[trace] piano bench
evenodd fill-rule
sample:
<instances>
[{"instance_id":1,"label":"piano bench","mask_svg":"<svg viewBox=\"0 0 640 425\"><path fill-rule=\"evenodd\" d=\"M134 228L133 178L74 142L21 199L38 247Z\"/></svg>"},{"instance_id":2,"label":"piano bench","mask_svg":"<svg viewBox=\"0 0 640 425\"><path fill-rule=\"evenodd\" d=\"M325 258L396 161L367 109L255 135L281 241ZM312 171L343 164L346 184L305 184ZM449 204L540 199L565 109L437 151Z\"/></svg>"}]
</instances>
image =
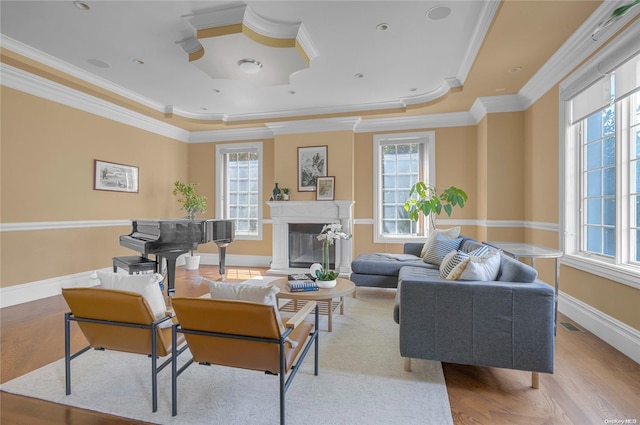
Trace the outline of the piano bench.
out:
<instances>
[{"instance_id":1,"label":"piano bench","mask_svg":"<svg viewBox=\"0 0 640 425\"><path fill-rule=\"evenodd\" d=\"M144 257L138 256L124 256L122 257L113 257L113 271L116 272L118 267L125 270L130 274L147 271L157 271L157 262L153 260Z\"/></svg>"}]
</instances>

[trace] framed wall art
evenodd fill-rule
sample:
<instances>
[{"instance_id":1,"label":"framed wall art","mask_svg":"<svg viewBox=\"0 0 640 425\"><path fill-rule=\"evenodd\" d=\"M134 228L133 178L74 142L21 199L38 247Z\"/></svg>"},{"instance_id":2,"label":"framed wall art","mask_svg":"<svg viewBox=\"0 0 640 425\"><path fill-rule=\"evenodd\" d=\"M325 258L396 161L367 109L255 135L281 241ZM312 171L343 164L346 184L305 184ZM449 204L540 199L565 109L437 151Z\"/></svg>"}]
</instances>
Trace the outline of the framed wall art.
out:
<instances>
[{"instance_id":1,"label":"framed wall art","mask_svg":"<svg viewBox=\"0 0 640 425\"><path fill-rule=\"evenodd\" d=\"M139 189L139 172L138 167L102 161L98 160L94 160L94 190L116 191L121 192L138 193Z\"/></svg>"},{"instance_id":2,"label":"framed wall art","mask_svg":"<svg viewBox=\"0 0 640 425\"><path fill-rule=\"evenodd\" d=\"M316 188L316 200L334 200L335 194L335 176L327 176L325 177L317 177Z\"/></svg>"},{"instance_id":3,"label":"framed wall art","mask_svg":"<svg viewBox=\"0 0 640 425\"><path fill-rule=\"evenodd\" d=\"M327 176L327 150L328 150L327 146L315 146L311 147L298 147L298 191L316 191L316 178L319 177Z\"/></svg>"}]
</instances>

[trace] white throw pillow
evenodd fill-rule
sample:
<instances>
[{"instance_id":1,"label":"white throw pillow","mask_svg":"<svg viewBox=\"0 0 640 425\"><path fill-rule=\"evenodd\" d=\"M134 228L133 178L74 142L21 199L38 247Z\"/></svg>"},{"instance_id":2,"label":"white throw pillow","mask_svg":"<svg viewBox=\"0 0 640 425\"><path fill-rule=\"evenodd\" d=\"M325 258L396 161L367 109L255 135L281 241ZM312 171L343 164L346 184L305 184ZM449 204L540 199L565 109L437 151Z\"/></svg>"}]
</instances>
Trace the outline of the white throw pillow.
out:
<instances>
[{"instance_id":1,"label":"white throw pillow","mask_svg":"<svg viewBox=\"0 0 640 425\"><path fill-rule=\"evenodd\" d=\"M458 278L459 280L482 281L492 281L496 280L500 269L501 261L501 255L499 251L493 250L482 256L471 256L466 264L466 266Z\"/></svg>"},{"instance_id":2,"label":"white throw pillow","mask_svg":"<svg viewBox=\"0 0 640 425\"><path fill-rule=\"evenodd\" d=\"M201 279L209 285L210 294L212 299L220 299L245 301L263 304L271 305L278 308L276 295L279 291L279 288L275 286L259 286L243 283L229 283L212 281L205 279Z\"/></svg>"},{"instance_id":3,"label":"white throw pillow","mask_svg":"<svg viewBox=\"0 0 640 425\"><path fill-rule=\"evenodd\" d=\"M435 229L429 233L428 237L421 251L420 257L424 257L429 247L433 242L438 234L442 236L447 239L454 239L459 237L461 229L458 225L457 227L453 227L448 229Z\"/></svg>"},{"instance_id":4,"label":"white throw pillow","mask_svg":"<svg viewBox=\"0 0 640 425\"><path fill-rule=\"evenodd\" d=\"M271 305L275 307L274 309L281 334L285 331L279 312L276 294L280 292L279 287L270 285L266 286L258 286L248 283L230 283L211 281L200 277L200 282L204 282L209 286L211 299L245 301L261 304Z\"/></svg>"},{"instance_id":5,"label":"white throw pillow","mask_svg":"<svg viewBox=\"0 0 640 425\"><path fill-rule=\"evenodd\" d=\"M156 273L150 274L128 275L130 274L115 273L111 271L98 271L97 274L103 288L108 289L128 291L137 293L142 295L150 307L156 320L160 319L167 315L167 308L159 283L163 279L162 275ZM160 327L171 327L171 321L169 320L162 323Z\"/></svg>"}]
</instances>

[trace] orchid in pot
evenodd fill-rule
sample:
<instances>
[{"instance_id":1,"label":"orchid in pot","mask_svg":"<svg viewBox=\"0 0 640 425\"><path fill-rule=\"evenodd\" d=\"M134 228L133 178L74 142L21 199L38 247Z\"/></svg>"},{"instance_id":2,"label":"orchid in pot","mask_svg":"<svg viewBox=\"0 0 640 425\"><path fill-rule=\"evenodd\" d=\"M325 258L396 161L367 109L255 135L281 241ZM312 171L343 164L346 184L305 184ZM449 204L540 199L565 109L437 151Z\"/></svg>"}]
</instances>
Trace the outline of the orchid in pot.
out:
<instances>
[{"instance_id":1,"label":"orchid in pot","mask_svg":"<svg viewBox=\"0 0 640 425\"><path fill-rule=\"evenodd\" d=\"M318 234L317 239L322 242L322 264L316 263L313 264L310 269L311 273L317 277L316 284L322 288L331 288L335 286L337 282L336 280L339 275L338 271L330 270L329 266L330 260L329 251L329 247L335 244L336 240L342 239L346 240L351 238L353 236L344 232L341 224L337 223L332 223L324 225L322 231Z\"/></svg>"}]
</instances>

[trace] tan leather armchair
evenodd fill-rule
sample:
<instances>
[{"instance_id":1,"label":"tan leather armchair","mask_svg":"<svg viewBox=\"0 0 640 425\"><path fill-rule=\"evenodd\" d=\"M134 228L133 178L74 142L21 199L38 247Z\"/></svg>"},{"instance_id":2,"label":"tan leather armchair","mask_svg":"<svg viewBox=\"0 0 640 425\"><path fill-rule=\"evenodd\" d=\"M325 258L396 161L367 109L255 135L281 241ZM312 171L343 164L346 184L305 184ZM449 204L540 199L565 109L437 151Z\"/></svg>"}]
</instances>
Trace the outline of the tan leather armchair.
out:
<instances>
[{"instance_id":1,"label":"tan leather armchair","mask_svg":"<svg viewBox=\"0 0 640 425\"><path fill-rule=\"evenodd\" d=\"M314 374L318 376L318 311L316 302L309 302L283 325L278 311L274 306L242 301L195 298L173 298L172 302L179 324L174 325L173 339L183 333L193 357L178 370L177 359L181 351L174 351L172 370L172 414L177 416L177 377L194 362L202 364L212 364L261 371L280 376L280 424L285 424L285 393L299 368L295 367L303 362L312 345L315 346ZM315 320L313 324L303 320L315 309Z\"/></svg>"},{"instance_id":2,"label":"tan leather armchair","mask_svg":"<svg viewBox=\"0 0 640 425\"><path fill-rule=\"evenodd\" d=\"M96 288L69 288L61 291L71 311L65 314L65 363L66 395L71 394L71 360L91 349L110 350L147 355L151 357L152 387L152 411L157 412L157 373L171 363L171 357L158 366L157 358L171 354L173 347L184 344L184 338L181 334L175 341L176 345L173 344L170 314L156 321L151 309L141 294L119 290ZM70 341L70 321L76 321L90 345L75 353L71 354Z\"/></svg>"}]
</instances>

